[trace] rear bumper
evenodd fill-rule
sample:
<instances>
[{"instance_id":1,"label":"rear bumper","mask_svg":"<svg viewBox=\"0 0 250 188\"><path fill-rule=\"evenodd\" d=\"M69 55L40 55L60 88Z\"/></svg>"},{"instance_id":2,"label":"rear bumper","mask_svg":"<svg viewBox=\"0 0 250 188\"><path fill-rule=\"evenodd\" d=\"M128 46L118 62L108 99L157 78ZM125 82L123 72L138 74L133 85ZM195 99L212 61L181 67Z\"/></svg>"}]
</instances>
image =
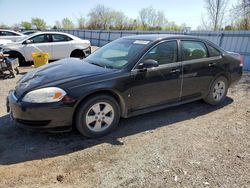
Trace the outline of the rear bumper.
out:
<instances>
[{"instance_id":1,"label":"rear bumper","mask_svg":"<svg viewBox=\"0 0 250 188\"><path fill-rule=\"evenodd\" d=\"M64 102L40 104L27 103L19 101L16 99L14 91L10 91L9 96L7 98L7 109L10 114L11 118L14 120L16 125L26 128L39 129L57 129L66 128L70 129L72 124L73 111L73 107L68 106L63 103Z\"/></svg>"}]
</instances>

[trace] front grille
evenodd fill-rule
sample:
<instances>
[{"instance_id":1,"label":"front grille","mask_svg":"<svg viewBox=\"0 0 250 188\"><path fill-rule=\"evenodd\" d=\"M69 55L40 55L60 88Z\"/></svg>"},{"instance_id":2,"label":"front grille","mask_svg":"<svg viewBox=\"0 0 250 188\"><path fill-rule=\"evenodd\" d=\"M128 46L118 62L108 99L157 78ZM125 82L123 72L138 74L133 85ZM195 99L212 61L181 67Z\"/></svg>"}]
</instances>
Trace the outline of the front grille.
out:
<instances>
[{"instance_id":1,"label":"front grille","mask_svg":"<svg viewBox=\"0 0 250 188\"><path fill-rule=\"evenodd\" d=\"M23 124L30 126L33 126L40 127L48 125L50 122L50 120L44 120L34 121L30 120L16 119L17 122Z\"/></svg>"}]
</instances>

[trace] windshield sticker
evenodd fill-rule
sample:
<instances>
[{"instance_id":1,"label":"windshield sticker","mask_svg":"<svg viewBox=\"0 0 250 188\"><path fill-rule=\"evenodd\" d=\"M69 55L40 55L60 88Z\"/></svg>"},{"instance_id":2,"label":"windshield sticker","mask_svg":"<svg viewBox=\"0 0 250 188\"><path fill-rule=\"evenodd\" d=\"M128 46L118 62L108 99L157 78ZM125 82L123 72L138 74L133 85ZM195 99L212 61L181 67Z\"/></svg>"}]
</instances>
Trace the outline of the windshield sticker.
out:
<instances>
[{"instance_id":1,"label":"windshield sticker","mask_svg":"<svg viewBox=\"0 0 250 188\"><path fill-rule=\"evenodd\" d=\"M140 40L136 40L135 42L134 40L134 44L141 44L145 45L149 43L151 41Z\"/></svg>"}]
</instances>

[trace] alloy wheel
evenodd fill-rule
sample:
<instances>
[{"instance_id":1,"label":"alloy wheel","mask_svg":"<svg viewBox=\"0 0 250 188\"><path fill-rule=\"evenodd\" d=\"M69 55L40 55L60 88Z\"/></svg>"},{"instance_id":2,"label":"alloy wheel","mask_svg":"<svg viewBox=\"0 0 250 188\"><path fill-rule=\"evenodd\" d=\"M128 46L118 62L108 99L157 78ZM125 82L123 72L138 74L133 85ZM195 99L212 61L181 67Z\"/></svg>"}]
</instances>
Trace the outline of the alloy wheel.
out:
<instances>
[{"instance_id":1,"label":"alloy wheel","mask_svg":"<svg viewBox=\"0 0 250 188\"><path fill-rule=\"evenodd\" d=\"M109 127L110 127L114 120L114 110L112 106L109 103L105 102L98 102L90 107L88 110L86 114L86 119L85 117L86 124L89 129L94 132L100 132L105 130Z\"/></svg>"},{"instance_id":2,"label":"alloy wheel","mask_svg":"<svg viewBox=\"0 0 250 188\"><path fill-rule=\"evenodd\" d=\"M219 81L214 85L213 94L213 99L216 101L220 101L223 97L225 93L226 89L226 84L222 81L221 80Z\"/></svg>"}]
</instances>

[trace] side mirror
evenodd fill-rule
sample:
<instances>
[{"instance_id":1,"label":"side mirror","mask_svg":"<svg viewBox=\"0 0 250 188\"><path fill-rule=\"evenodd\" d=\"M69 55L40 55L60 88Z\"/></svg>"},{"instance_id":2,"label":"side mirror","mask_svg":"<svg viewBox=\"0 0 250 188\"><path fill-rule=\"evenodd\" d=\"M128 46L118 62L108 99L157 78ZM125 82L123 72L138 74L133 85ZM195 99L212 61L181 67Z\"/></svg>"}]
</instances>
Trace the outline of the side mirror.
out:
<instances>
[{"instance_id":1,"label":"side mirror","mask_svg":"<svg viewBox=\"0 0 250 188\"><path fill-rule=\"evenodd\" d=\"M152 59L148 59L144 61L138 65L138 68L141 69L145 68L146 69L156 67L160 66L159 65L157 61Z\"/></svg>"},{"instance_id":2,"label":"side mirror","mask_svg":"<svg viewBox=\"0 0 250 188\"><path fill-rule=\"evenodd\" d=\"M24 41L24 44L31 44L32 42L32 40L27 39L29 40Z\"/></svg>"}]
</instances>

